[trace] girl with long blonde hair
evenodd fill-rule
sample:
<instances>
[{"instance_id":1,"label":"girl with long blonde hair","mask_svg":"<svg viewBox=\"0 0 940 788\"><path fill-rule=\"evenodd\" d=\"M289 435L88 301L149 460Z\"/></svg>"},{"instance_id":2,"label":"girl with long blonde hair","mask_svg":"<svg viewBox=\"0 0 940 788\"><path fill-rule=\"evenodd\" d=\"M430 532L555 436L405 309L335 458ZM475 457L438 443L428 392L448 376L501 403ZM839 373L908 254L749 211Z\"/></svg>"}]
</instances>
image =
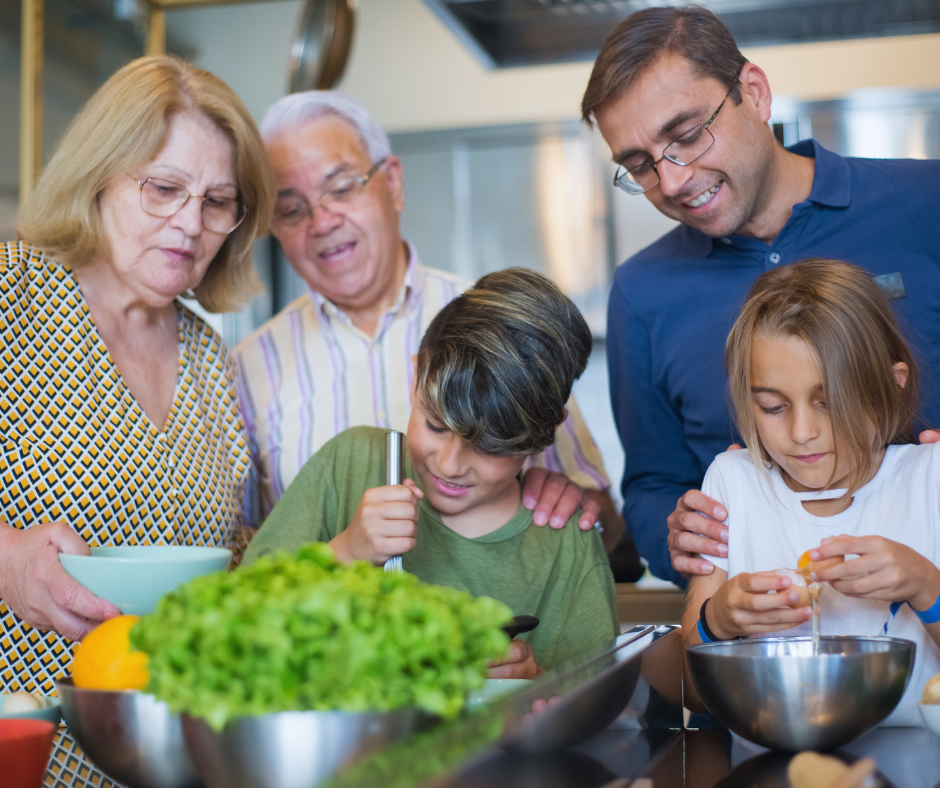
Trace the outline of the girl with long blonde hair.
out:
<instances>
[{"instance_id":1,"label":"girl with long blonde hair","mask_svg":"<svg viewBox=\"0 0 940 788\"><path fill-rule=\"evenodd\" d=\"M718 455L705 476L702 492L727 504L730 537L728 558L716 560L714 573L691 580L682 620L684 641L689 644L777 633L808 634L811 608L800 574L778 570L797 567L800 557L808 551L810 580L823 584L818 601L824 635L892 635L917 642L917 660L908 692L885 724L920 725L916 702L925 681L940 668L940 445L916 445L914 424L917 406L918 372L913 353L903 339L887 299L868 273L843 261L812 259L764 273L756 282L727 340L725 360L739 432L748 448Z\"/></svg>"}]
</instances>

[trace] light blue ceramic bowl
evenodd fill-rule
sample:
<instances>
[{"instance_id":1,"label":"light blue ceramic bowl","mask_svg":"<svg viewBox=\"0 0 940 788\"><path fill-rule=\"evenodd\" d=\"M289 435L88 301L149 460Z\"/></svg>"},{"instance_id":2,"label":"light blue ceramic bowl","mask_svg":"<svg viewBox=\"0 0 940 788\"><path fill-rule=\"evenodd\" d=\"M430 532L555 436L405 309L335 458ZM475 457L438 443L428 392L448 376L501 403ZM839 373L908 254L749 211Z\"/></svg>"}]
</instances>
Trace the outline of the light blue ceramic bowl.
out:
<instances>
[{"instance_id":1,"label":"light blue ceramic bowl","mask_svg":"<svg viewBox=\"0 0 940 788\"><path fill-rule=\"evenodd\" d=\"M109 546L91 548L92 556L60 555L61 562L66 571L95 594L113 603L126 615L145 615L152 612L160 598L181 584L200 576L227 569L232 557L231 551L224 548L189 546Z\"/></svg>"},{"instance_id":2,"label":"light blue ceramic bowl","mask_svg":"<svg viewBox=\"0 0 940 788\"><path fill-rule=\"evenodd\" d=\"M11 694L0 694L0 717L4 718L25 719L35 719L47 721L52 723L57 726L61 719L61 708L59 697L36 695L47 703L45 707L32 711L7 714L4 709L7 700Z\"/></svg>"}]
</instances>

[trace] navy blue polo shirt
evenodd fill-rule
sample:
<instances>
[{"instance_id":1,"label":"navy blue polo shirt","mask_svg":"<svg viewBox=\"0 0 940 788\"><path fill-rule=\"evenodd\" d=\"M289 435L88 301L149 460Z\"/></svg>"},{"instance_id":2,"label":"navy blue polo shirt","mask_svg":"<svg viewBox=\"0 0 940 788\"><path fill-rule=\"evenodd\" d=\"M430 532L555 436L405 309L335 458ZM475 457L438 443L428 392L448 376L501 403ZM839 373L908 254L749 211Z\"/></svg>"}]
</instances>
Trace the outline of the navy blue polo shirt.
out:
<instances>
[{"instance_id":1,"label":"navy blue polo shirt","mask_svg":"<svg viewBox=\"0 0 940 788\"><path fill-rule=\"evenodd\" d=\"M685 490L699 487L710 462L736 440L723 357L726 337L755 279L766 270L814 256L846 260L869 270L888 292L903 331L920 366L923 424L940 424L940 161L858 159L840 157L811 140L789 147L790 152L817 159L810 198L794 206L791 217L771 245L741 234L715 239L683 224L617 268L609 303L607 349L613 412L626 457L623 482L624 516L638 548L655 575L684 584L668 559L666 519Z\"/></svg>"}]
</instances>

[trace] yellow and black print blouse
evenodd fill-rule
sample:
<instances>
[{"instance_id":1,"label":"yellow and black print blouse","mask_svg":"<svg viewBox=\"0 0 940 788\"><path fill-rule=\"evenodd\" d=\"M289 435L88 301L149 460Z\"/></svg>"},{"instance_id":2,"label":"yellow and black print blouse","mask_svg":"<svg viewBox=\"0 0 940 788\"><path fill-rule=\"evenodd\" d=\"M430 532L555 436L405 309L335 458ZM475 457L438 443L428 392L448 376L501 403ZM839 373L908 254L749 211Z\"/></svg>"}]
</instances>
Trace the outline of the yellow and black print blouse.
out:
<instances>
[{"instance_id":1,"label":"yellow and black print blouse","mask_svg":"<svg viewBox=\"0 0 940 788\"><path fill-rule=\"evenodd\" d=\"M157 430L130 394L97 331L79 287L69 271L23 243L0 245L0 519L22 530L43 522L66 521L91 545L145 544L236 545L243 541L241 507L251 461L235 396L234 374L219 336L183 305L178 305L180 364L174 401L164 431ZM22 622L0 601L0 693L21 689L52 694L54 677L67 674L71 659L71 643L55 633L41 633Z\"/></svg>"}]
</instances>

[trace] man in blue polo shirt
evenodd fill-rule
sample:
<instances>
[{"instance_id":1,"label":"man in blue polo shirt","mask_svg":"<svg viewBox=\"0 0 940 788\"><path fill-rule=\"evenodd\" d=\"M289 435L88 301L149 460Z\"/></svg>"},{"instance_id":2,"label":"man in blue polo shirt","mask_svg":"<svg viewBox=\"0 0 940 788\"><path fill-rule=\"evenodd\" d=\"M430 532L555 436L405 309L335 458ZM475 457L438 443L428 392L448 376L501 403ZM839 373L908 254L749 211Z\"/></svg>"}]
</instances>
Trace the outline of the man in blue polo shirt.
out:
<instances>
[{"instance_id":1,"label":"man in blue polo shirt","mask_svg":"<svg viewBox=\"0 0 940 788\"><path fill-rule=\"evenodd\" d=\"M709 11L694 7L651 8L631 15L611 32L600 51L582 102L583 120L596 122L618 165L616 184L631 194L645 196L659 211L683 224L618 267L609 305L607 349L613 410L627 459L623 481L624 517L640 552L656 575L683 584L682 573L708 574L713 565L694 554L727 555L726 511L697 489L712 458L737 440L729 407L723 359L725 339L753 281L764 271L809 257L845 259L869 270L890 295L905 334L919 355L922 371L922 416L927 424L940 425L940 246L936 228L940 189L940 161L844 159L810 140L786 149L778 145L769 126L771 91L765 74L743 57L726 27Z\"/></svg>"}]
</instances>

